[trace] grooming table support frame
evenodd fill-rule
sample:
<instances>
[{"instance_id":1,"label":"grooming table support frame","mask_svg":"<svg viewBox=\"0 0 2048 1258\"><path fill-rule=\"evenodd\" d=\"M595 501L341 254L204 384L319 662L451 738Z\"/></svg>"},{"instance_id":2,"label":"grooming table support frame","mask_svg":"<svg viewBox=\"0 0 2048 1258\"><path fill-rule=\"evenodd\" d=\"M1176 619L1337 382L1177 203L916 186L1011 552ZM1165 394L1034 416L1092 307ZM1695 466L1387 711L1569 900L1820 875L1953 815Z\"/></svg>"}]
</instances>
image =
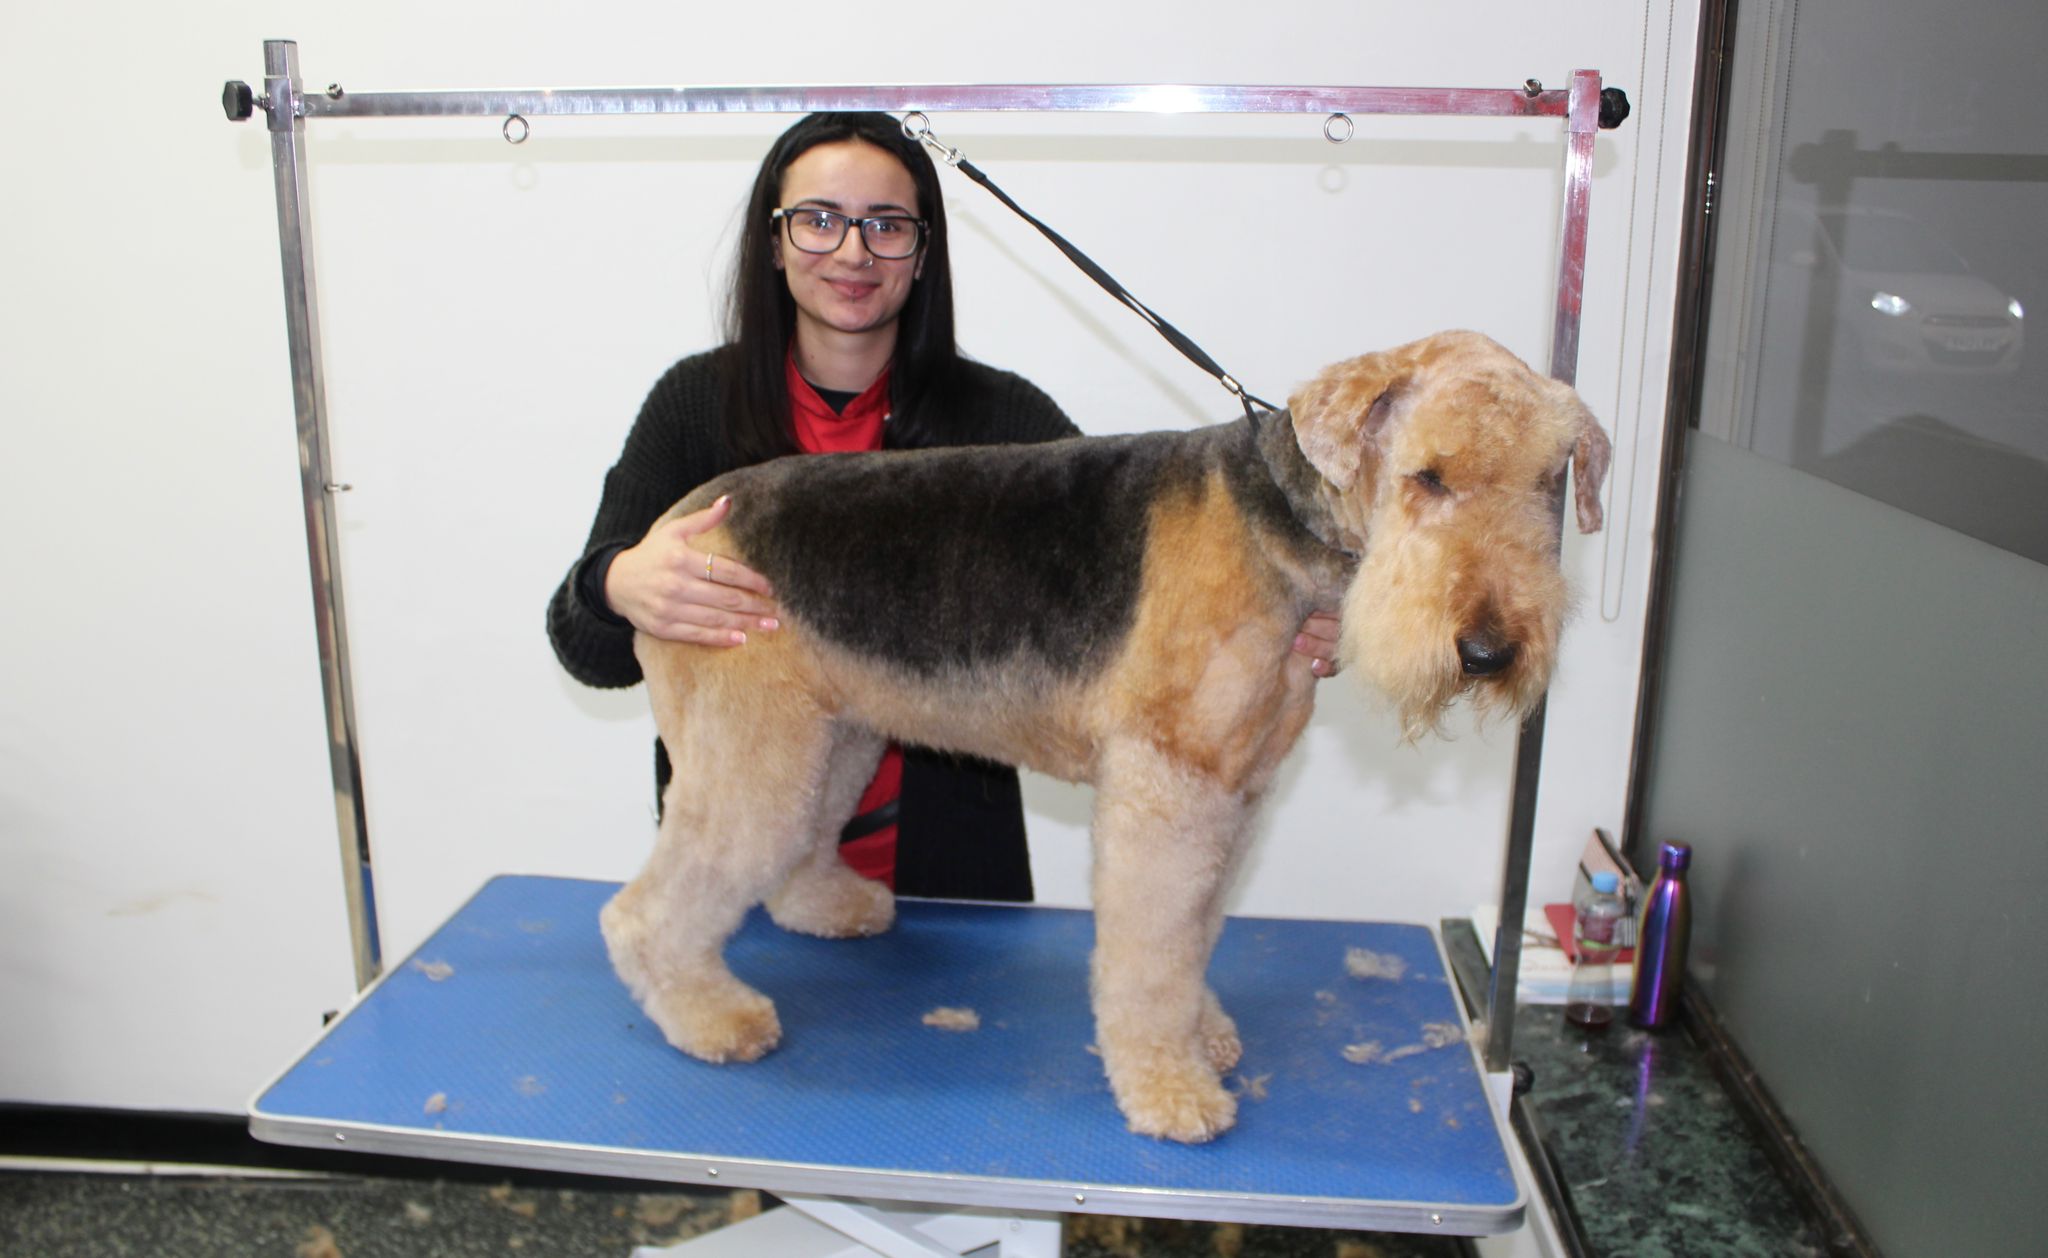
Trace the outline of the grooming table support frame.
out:
<instances>
[{"instance_id":1,"label":"grooming table support frame","mask_svg":"<svg viewBox=\"0 0 2048 1258\"><path fill-rule=\"evenodd\" d=\"M358 988L367 987L382 970L333 496L346 488L331 479L306 170L305 131L308 118L502 116L507 139L532 116L755 112L800 113L824 110L1321 114L1326 130L1338 115L1553 117L1565 122L1564 188L1550 371L1567 384L1576 378L1595 134L1602 124L1602 87L1597 71L1575 70L1567 88L1546 90L1533 80L1518 89L1455 88L1154 85L963 85L690 87L348 93L339 84L308 94L300 81L296 41L265 40L262 94L237 81L227 84L222 103L232 121L263 111L270 130L307 542L346 898ZM1508 1067L1546 710L1540 704L1518 736L1493 970L1485 1015L1485 1068L1497 1072Z\"/></svg>"},{"instance_id":2,"label":"grooming table support frame","mask_svg":"<svg viewBox=\"0 0 2048 1258\"><path fill-rule=\"evenodd\" d=\"M784 1206L669 1247L636 1249L630 1258L758 1258L762 1255L804 1255L808 1258L955 1258L995 1245L991 1258L1060 1258L1061 1224L1058 1215L969 1208L904 1206L839 1198L776 1194Z\"/></svg>"}]
</instances>

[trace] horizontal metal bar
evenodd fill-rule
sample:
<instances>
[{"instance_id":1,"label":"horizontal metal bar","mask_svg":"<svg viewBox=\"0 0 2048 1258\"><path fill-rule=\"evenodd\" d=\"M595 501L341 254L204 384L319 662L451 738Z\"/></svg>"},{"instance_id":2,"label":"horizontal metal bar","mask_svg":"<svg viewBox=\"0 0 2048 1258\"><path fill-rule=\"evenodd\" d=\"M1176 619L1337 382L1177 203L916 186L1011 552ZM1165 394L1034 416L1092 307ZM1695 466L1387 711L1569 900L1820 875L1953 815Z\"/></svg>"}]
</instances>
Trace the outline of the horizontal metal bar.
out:
<instances>
[{"instance_id":1,"label":"horizontal metal bar","mask_svg":"<svg viewBox=\"0 0 2048 1258\"><path fill-rule=\"evenodd\" d=\"M306 92L299 105L305 117L617 115L703 113L799 113L830 110L989 112L1027 111L1492 116L1566 117L1570 103L1568 90L1443 88L1171 85L898 85L894 86L762 86L601 89L472 90L350 93L338 87Z\"/></svg>"}]
</instances>

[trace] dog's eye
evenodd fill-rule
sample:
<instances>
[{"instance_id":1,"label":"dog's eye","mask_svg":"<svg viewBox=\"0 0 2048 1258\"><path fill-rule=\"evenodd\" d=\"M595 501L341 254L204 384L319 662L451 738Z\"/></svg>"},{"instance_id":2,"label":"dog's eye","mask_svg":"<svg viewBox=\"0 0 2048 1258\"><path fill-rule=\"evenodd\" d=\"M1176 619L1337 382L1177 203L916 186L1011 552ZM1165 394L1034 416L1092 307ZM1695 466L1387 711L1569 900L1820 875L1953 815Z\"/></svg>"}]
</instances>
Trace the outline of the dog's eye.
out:
<instances>
[{"instance_id":1,"label":"dog's eye","mask_svg":"<svg viewBox=\"0 0 2048 1258\"><path fill-rule=\"evenodd\" d=\"M1451 492L1444 483L1439 472L1433 468L1428 468L1412 473L1409 479L1432 496L1441 496Z\"/></svg>"}]
</instances>

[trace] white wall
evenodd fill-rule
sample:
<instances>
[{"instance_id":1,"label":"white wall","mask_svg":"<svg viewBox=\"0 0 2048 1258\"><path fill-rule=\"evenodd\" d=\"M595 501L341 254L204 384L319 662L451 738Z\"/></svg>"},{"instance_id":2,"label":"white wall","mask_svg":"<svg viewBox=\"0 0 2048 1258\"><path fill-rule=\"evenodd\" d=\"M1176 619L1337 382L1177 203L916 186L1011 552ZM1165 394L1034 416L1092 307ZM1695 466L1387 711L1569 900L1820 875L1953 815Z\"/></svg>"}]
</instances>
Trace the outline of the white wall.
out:
<instances>
[{"instance_id":1,"label":"white wall","mask_svg":"<svg viewBox=\"0 0 2048 1258\"><path fill-rule=\"evenodd\" d=\"M852 9L809 38L769 8L653 3L408 5L370 0L344 7L276 4L29 6L0 45L0 92L15 123L5 178L0 554L9 592L0 637L0 1099L232 1111L352 993L300 512L266 132L225 122L214 103L222 79L260 80L263 38L296 38L307 85L356 89L842 82L1216 82L1510 85L1596 67L1638 103L1634 120L1599 140L1580 385L1617 439L1611 532L1566 544L1583 603L1553 696L1534 878L1537 899L1560 895L1588 828L1619 824L1633 712L1690 73L1693 7L1606 2L1468 8L1308 3L957 6L892 36ZM541 631L545 597L578 550L606 468L646 388L671 359L710 342L713 292L750 169L785 117L545 120L515 149L489 120L318 121L310 127L314 232L340 507L365 779L387 961L393 963L492 872L629 876L650 838L649 725L640 695L587 692L558 672ZM1546 361L1562 128L1545 120L1363 120L1349 145L1328 145L1315 118L936 116L934 128L1275 401L1324 362L1450 325L1481 327L1537 363ZM1237 905L1242 912L1430 921L1496 897L1513 736L1501 729L1406 749L1353 683L1338 680L1287 773ZM1089 432L1184 426L1229 416L1230 401L977 188L948 177L965 347L1044 385ZM1042 899L1084 900L1086 794L1036 779L1027 784Z\"/></svg>"}]
</instances>

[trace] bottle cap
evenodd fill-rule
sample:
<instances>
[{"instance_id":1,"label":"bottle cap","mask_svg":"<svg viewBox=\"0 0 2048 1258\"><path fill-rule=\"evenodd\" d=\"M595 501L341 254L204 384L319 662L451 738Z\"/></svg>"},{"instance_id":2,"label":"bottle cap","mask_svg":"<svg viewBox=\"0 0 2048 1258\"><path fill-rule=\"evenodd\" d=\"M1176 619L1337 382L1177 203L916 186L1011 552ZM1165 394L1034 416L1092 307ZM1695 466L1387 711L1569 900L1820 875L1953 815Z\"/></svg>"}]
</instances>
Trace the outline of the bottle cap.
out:
<instances>
[{"instance_id":1,"label":"bottle cap","mask_svg":"<svg viewBox=\"0 0 2048 1258\"><path fill-rule=\"evenodd\" d=\"M1689 868L1692 850L1689 844L1671 842L1663 844L1660 853L1660 868L1673 871L1680 871Z\"/></svg>"},{"instance_id":2,"label":"bottle cap","mask_svg":"<svg viewBox=\"0 0 2048 1258\"><path fill-rule=\"evenodd\" d=\"M1603 894L1612 893L1618 889L1619 883L1618 875L1613 870L1601 870L1591 874L1591 885L1595 891Z\"/></svg>"}]
</instances>

